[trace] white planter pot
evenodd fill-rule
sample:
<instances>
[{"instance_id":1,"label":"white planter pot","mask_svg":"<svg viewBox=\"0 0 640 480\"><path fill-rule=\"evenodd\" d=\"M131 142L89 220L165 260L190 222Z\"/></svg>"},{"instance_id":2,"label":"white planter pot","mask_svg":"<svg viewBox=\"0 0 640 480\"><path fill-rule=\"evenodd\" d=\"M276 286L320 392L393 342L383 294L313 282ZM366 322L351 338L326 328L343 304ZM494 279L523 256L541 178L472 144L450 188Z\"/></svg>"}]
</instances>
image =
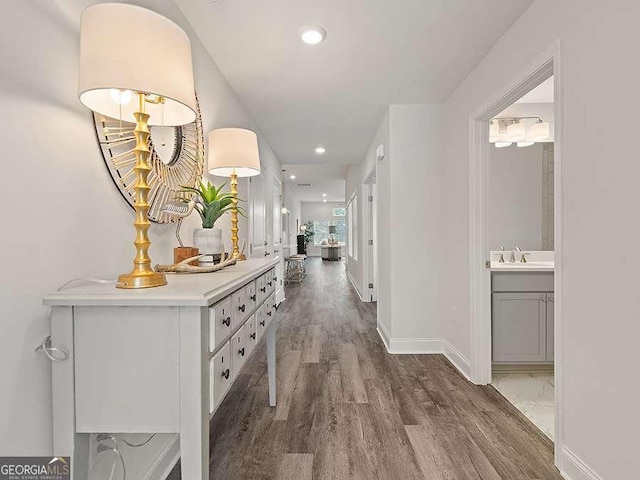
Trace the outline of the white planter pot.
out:
<instances>
[{"instance_id":1,"label":"white planter pot","mask_svg":"<svg viewBox=\"0 0 640 480\"><path fill-rule=\"evenodd\" d=\"M199 248L199 254L206 254L207 256L201 258L199 262L199 266L207 266L214 263L214 255L219 256L222 252L222 230L218 228L212 228L208 229L200 228L198 229L194 229L193 240L193 246Z\"/></svg>"}]
</instances>

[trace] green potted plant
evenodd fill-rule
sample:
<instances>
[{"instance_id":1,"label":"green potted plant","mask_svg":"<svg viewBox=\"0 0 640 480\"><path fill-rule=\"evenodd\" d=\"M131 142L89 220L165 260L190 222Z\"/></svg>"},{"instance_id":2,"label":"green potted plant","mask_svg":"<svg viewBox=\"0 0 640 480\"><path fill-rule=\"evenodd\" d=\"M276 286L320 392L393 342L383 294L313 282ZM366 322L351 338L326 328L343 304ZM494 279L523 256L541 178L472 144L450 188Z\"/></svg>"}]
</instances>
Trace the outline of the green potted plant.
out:
<instances>
[{"instance_id":1,"label":"green potted plant","mask_svg":"<svg viewBox=\"0 0 640 480\"><path fill-rule=\"evenodd\" d=\"M199 188L184 186L182 192L194 194L192 200L196 202L194 208L199 214L202 221L202 228L194 229L193 245L199 249L199 254L208 254L200 259L200 264L204 266L212 264L219 259L223 249L222 242L222 230L218 228L214 228L216 221L226 213L235 209L245 217L242 207L234 207L233 202L233 196L228 192L223 192L224 184L217 188L208 181L206 185L200 181ZM182 201L188 202L189 198Z\"/></svg>"},{"instance_id":2,"label":"green potted plant","mask_svg":"<svg viewBox=\"0 0 640 480\"><path fill-rule=\"evenodd\" d=\"M305 252L306 252L308 246L312 241L315 234L314 230L313 229L314 227L313 220L309 220L304 226L305 227L303 230L304 234Z\"/></svg>"}]
</instances>

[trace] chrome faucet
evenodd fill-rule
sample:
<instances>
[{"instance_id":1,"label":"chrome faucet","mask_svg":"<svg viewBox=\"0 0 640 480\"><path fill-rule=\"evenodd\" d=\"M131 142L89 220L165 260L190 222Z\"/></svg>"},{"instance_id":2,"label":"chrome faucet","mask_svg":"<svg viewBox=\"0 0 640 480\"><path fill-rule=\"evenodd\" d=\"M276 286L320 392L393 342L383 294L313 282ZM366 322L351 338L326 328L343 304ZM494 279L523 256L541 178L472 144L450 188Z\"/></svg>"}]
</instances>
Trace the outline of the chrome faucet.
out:
<instances>
[{"instance_id":1,"label":"chrome faucet","mask_svg":"<svg viewBox=\"0 0 640 480\"><path fill-rule=\"evenodd\" d=\"M515 250L512 250L511 252L510 263L516 263L516 259L515 254L516 251L521 252L521 250L519 246L515 246Z\"/></svg>"}]
</instances>

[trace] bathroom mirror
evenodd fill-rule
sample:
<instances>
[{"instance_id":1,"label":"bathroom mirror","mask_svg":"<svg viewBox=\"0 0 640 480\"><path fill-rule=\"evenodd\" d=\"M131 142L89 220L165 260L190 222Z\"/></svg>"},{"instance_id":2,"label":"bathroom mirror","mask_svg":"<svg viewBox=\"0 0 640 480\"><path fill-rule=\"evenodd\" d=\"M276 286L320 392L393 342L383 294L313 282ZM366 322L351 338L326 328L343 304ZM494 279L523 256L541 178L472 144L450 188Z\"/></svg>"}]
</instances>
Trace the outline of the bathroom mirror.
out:
<instances>
[{"instance_id":1,"label":"bathroom mirror","mask_svg":"<svg viewBox=\"0 0 640 480\"><path fill-rule=\"evenodd\" d=\"M505 148L490 147L488 210L489 214L488 237L490 249L497 250L503 245L509 251L517 246L524 250L547 251L554 251L554 142L545 142L519 148L515 144Z\"/></svg>"},{"instance_id":2,"label":"bathroom mirror","mask_svg":"<svg viewBox=\"0 0 640 480\"><path fill-rule=\"evenodd\" d=\"M169 126L151 126L149 143L151 171L148 176L150 209L148 215L150 221L158 223L169 223L178 219L161 210L162 206L180 196L181 186L196 186L202 176L204 167L204 139L199 104L196 119L192 124L177 127ZM135 140L133 133L135 124L93 113L94 123L103 158L114 182L122 195L133 209L135 201L134 189L135 175L134 167L136 162L134 154Z\"/></svg>"}]
</instances>

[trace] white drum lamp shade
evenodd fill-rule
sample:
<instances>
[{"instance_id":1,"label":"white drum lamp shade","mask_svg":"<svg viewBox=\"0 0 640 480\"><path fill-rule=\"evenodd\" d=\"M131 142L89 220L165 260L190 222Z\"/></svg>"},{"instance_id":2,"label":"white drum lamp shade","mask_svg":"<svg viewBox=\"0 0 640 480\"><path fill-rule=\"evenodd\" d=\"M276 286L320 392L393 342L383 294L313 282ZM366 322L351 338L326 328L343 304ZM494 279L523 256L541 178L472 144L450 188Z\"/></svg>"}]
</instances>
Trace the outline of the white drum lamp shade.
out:
<instances>
[{"instance_id":1,"label":"white drum lamp shade","mask_svg":"<svg viewBox=\"0 0 640 480\"><path fill-rule=\"evenodd\" d=\"M134 112L139 108L134 92L149 94L164 97L164 105L146 102L146 111L150 116L148 124L174 126L183 125L193 122L196 117L196 105L191 50L189 38L181 28L168 19L148 9L126 4L107 3L91 6L84 10L81 20L81 34L79 96L81 102L91 110L107 116L135 123Z\"/></svg>"},{"instance_id":2,"label":"white drum lamp shade","mask_svg":"<svg viewBox=\"0 0 640 480\"><path fill-rule=\"evenodd\" d=\"M257 135L253 131L240 128L224 128L211 131L208 137L208 168L210 174L223 177L229 177L234 173L239 177L248 177L260 174L260 164Z\"/></svg>"}]
</instances>

